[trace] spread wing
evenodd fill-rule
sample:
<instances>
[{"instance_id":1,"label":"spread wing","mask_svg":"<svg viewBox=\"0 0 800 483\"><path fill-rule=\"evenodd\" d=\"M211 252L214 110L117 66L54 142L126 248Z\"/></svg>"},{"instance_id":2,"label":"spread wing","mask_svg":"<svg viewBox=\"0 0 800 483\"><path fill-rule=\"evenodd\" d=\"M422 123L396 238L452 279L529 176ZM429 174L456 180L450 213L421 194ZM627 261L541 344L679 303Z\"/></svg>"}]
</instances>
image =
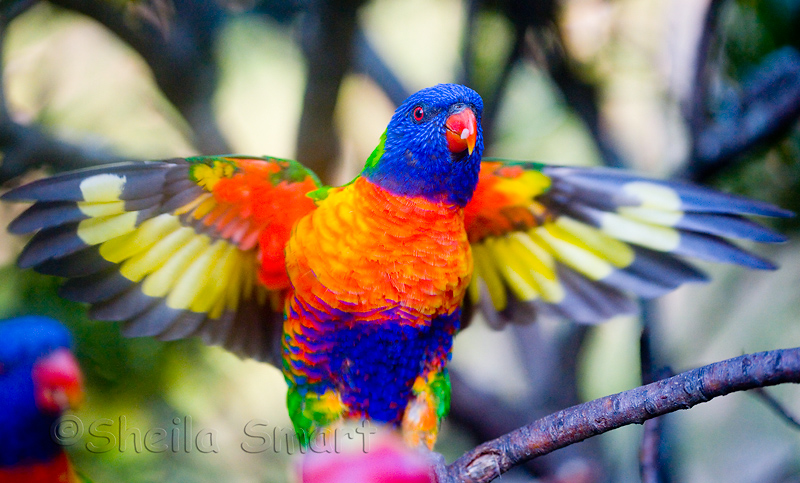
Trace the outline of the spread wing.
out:
<instances>
[{"instance_id":1,"label":"spread wing","mask_svg":"<svg viewBox=\"0 0 800 483\"><path fill-rule=\"evenodd\" d=\"M465 221L474 256L474 274L468 293L468 302L480 306L493 326L500 326L509 319L519 319L519 311L530 320L536 312L560 316L584 323L595 323L619 314L633 313L637 310L631 295L652 298L667 292L686 282L706 281L706 275L683 259L687 257L736 264L755 269L775 269L771 263L733 244L729 238L769 243L783 242L784 237L748 219L742 215L786 217L794 214L766 203L679 182L646 179L630 173L614 169L548 166L536 162L483 161L478 185L474 197L465 209Z\"/></svg>"},{"instance_id":2,"label":"spread wing","mask_svg":"<svg viewBox=\"0 0 800 483\"><path fill-rule=\"evenodd\" d=\"M60 291L66 298L92 304L90 315L95 319L124 321L123 333L128 336L152 336L165 340L199 336L208 344L222 345L239 354L276 363L282 325L282 294L289 285L282 253L294 222L316 207L306 193L320 187L315 175L294 161L237 156L217 156L101 166L42 179L7 192L2 199L35 203L9 225L9 231L18 234L36 232L19 257L18 266L68 278Z\"/></svg>"}]
</instances>

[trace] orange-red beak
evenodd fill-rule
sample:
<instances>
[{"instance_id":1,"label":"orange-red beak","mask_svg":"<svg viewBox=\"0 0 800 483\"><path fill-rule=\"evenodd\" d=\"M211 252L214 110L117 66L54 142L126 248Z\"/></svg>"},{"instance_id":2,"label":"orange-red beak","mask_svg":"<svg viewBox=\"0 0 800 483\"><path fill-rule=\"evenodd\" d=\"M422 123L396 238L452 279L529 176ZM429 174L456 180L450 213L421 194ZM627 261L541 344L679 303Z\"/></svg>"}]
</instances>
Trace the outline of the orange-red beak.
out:
<instances>
[{"instance_id":1,"label":"orange-red beak","mask_svg":"<svg viewBox=\"0 0 800 483\"><path fill-rule=\"evenodd\" d=\"M68 349L62 348L56 350L47 356L37 361L34 365L32 374L34 385L35 402L41 411L57 414L67 409L77 407L83 399L83 385L82 374L76 359Z\"/></svg>"},{"instance_id":2,"label":"orange-red beak","mask_svg":"<svg viewBox=\"0 0 800 483\"><path fill-rule=\"evenodd\" d=\"M475 147L477 138L477 120L474 111L468 107L464 107L463 109L450 115L446 121L446 136L449 150L453 153L460 153L466 150L471 155Z\"/></svg>"}]
</instances>

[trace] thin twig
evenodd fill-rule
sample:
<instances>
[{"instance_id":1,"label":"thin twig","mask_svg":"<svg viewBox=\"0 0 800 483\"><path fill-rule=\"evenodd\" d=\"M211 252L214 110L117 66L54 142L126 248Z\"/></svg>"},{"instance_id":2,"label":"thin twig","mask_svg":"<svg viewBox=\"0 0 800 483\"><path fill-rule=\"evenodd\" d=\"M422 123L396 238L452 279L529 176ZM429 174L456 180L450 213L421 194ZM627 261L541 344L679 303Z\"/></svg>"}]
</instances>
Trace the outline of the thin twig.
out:
<instances>
[{"instance_id":1,"label":"thin twig","mask_svg":"<svg viewBox=\"0 0 800 483\"><path fill-rule=\"evenodd\" d=\"M800 431L800 420L799 420L791 414L788 411L783 405L764 389L759 387L754 389L754 394L760 398L764 402L776 413L791 426Z\"/></svg>"},{"instance_id":2,"label":"thin twig","mask_svg":"<svg viewBox=\"0 0 800 483\"><path fill-rule=\"evenodd\" d=\"M662 417L647 420L643 425L643 432L639 455L640 473L642 483L664 483L669 480L662 461L663 435L665 419Z\"/></svg>"},{"instance_id":3,"label":"thin twig","mask_svg":"<svg viewBox=\"0 0 800 483\"><path fill-rule=\"evenodd\" d=\"M626 425L643 422L662 415L690 407L733 392L791 382L800 383L800 347L751 354L715 363L621 393L601 398L557 412L494 440L487 442L468 452L446 468L439 470L439 483L473 482L478 483L489 482L521 463L561 448Z\"/></svg>"},{"instance_id":4,"label":"thin twig","mask_svg":"<svg viewBox=\"0 0 800 483\"><path fill-rule=\"evenodd\" d=\"M668 421L666 415L645 422L639 454L640 472L642 483L665 483L669 481L669 476L666 470L665 461L666 457L664 445L664 428ZM673 376L672 372L667 368L657 369L657 357L653 349L653 337L651 328L657 319L656 307L653 301L642 301L642 316L644 324L640 341L640 354L642 378L643 385Z\"/></svg>"}]
</instances>

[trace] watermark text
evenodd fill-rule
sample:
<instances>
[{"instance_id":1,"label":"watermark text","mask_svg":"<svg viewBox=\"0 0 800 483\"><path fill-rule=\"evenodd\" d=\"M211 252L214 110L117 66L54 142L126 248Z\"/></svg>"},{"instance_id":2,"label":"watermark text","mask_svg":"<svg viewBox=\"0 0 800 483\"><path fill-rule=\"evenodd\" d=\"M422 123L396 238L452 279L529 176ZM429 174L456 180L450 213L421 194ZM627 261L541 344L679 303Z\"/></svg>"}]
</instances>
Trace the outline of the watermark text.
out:
<instances>
[{"instance_id":1,"label":"watermark text","mask_svg":"<svg viewBox=\"0 0 800 483\"><path fill-rule=\"evenodd\" d=\"M126 452L139 453L190 452L209 453L220 453L222 447L235 447L247 453L254 454L268 452L293 454L300 453L337 453L355 448L368 453L370 436L377 433L377 427L365 421L349 426L317 431L300 438L293 428L274 426L264 419L252 419L244 425L237 444L221 444L216 430L203 427L196 427L191 416L173 418L170 424L147 428L134 424L124 415L114 419L100 418L86 423L77 415L65 415L54 422L50 431L52 440L62 446L82 445L90 453Z\"/></svg>"}]
</instances>

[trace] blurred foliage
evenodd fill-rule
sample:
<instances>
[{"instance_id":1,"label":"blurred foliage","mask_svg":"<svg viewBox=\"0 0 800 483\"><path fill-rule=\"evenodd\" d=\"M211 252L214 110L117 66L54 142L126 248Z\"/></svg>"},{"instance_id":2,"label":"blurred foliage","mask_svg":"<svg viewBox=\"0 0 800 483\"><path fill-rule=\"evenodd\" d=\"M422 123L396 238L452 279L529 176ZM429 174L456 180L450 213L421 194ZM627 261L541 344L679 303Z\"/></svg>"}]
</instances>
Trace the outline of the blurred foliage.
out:
<instances>
[{"instance_id":1,"label":"blurred foliage","mask_svg":"<svg viewBox=\"0 0 800 483\"><path fill-rule=\"evenodd\" d=\"M500 76L506 61L513 49L514 33L510 20L498 12L489 11L479 13L473 33L475 49L471 60L475 74L472 79L474 83L473 88L481 92L487 92L500 81Z\"/></svg>"},{"instance_id":2,"label":"blurred foliage","mask_svg":"<svg viewBox=\"0 0 800 483\"><path fill-rule=\"evenodd\" d=\"M800 49L800 4L792 0L739 0L731 3L723 21L724 43L724 52L728 59L729 73L735 78L741 78L769 53L788 44Z\"/></svg>"},{"instance_id":3,"label":"blurred foliage","mask_svg":"<svg viewBox=\"0 0 800 483\"><path fill-rule=\"evenodd\" d=\"M756 68L763 60L776 50L786 46L800 49L800 3L790 0L768 0L762 1L740 0L729 4L723 12L722 29L724 42L720 49L729 79L717 97L723 104L731 97L730 90L737 91L737 82L744 82L758 75ZM800 131L796 123L785 136L777 139L771 144L744 155L744 161L721 173L717 182L723 189L770 201L800 214ZM797 229L800 217L778 221L781 230Z\"/></svg>"}]
</instances>

